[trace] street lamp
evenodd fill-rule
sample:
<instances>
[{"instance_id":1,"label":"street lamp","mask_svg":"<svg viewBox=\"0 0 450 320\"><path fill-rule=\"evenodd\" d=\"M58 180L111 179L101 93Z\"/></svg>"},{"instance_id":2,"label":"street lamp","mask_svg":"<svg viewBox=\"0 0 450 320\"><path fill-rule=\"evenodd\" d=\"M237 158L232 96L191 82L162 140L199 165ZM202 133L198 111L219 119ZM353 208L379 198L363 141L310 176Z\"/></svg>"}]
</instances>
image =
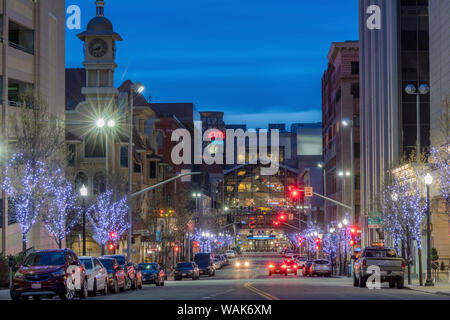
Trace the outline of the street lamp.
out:
<instances>
[{"instance_id":1,"label":"street lamp","mask_svg":"<svg viewBox=\"0 0 450 320\"><path fill-rule=\"evenodd\" d=\"M82 221L82 242L83 252L83 256L86 256L86 214L85 203L85 199L88 195L88 191L84 183L80 189L80 194L83 200L82 208L83 212Z\"/></svg>"},{"instance_id":2,"label":"street lamp","mask_svg":"<svg viewBox=\"0 0 450 320\"><path fill-rule=\"evenodd\" d=\"M100 130L103 130L105 127L105 125L110 129L114 128L116 124L114 120L110 119L106 122L104 117L97 119L95 123L96 127ZM105 136L105 163L106 177L108 177L109 172L108 153L108 133L106 133Z\"/></svg>"},{"instance_id":3,"label":"street lamp","mask_svg":"<svg viewBox=\"0 0 450 320\"><path fill-rule=\"evenodd\" d=\"M427 277L426 281L425 286L434 286L431 274L431 233L430 226L431 228L430 217L430 188L433 181L433 177L428 172L424 179L426 185L427 191L427 245Z\"/></svg>"},{"instance_id":4,"label":"street lamp","mask_svg":"<svg viewBox=\"0 0 450 320\"><path fill-rule=\"evenodd\" d=\"M425 95L429 93L430 89L429 85L425 84L421 84L417 93L416 87L412 84L408 84L405 89L405 92L410 95L416 95L416 116L417 124L416 122L417 128L417 162L420 162L421 148L421 142L420 117L420 95Z\"/></svg>"},{"instance_id":5,"label":"street lamp","mask_svg":"<svg viewBox=\"0 0 450 320\"><path fill-rule=\"evenodd\" d=\"M350 202L352 219L353 223L355 221L354 206L354 192L355 194L354 185L354 144L353 140L354 140L353 136L354 122L352 119L347 118L343 118L341 122L344 127L349 127L350 129L350 171L346 171L346 176L351 178L351 186L350 190L351 196Z\"/></svg>"},{"instance_id":6,"label":"street lamp","mask_svg":"<svg viewBox=\"0 0 450 320\"><path fill-rule=\"evenodd\" d=\"M135 93L140 94L146 89L141 83L137 82L132 85L129 94L129 100L128 98L129 106L129 131L128 162L129 172L128 189L130 196L132 193L132 181L133 167L132 169L133 161L132 159L133 155L133 127L134 95ZM130 257L131 249L132 225L132 206L130 205L128 217L128 223L129 225L127 239L127 256L131 261L131 255Z\"/></svg>"}]
</instances>

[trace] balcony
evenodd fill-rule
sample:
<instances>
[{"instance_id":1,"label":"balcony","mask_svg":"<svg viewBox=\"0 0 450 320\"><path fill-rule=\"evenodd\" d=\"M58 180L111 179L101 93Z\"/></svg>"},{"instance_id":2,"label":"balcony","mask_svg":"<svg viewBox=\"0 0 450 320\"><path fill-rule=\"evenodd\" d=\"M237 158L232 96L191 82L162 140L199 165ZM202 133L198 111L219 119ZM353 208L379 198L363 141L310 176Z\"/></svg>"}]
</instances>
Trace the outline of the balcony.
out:
<instances>
[{"instance_id":1,"label":"balcony","mask_svg":"<svg viewBox=\"0 0 450 320\"><path fill-rule=\"evenodd\" d=\"M9 23L9 46L16 49L20 50L29 54L34 55L35 46L34 41L34 30L29 29L18 24L10 20Z\"/></svg>"}]
</instances>

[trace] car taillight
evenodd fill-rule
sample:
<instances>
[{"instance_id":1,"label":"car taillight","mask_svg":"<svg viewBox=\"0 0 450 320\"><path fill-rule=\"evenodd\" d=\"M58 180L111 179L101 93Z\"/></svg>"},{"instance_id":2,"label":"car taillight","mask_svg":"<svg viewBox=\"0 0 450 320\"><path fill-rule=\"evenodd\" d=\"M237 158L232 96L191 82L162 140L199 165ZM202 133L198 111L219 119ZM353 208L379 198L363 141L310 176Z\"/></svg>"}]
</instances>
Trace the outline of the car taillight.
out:
<instances>
[{"instance_id":1,"label":"car taillight","mask_svg":"<svg viewBox=\"0 0 450 320\"><path fill-rule=\"evenodd\" d=\"M403 269L406 268L406 261L404 260L402 260L402 267Z\"/></svg>"},{"instance_id":2,"label":"car taillight","mask_svg":"<svg viewBox=\"0 0 450 320\"><path fill-rule=\"evenodd\" d=\"M270 269L274 268L274 266L275 265L271 264L268 266Z\"/></svg>"},{"instance_id":3,"label":"car taillight","mask_svg":"<svg viewBox=\"0 0 450 320\"><path fill-rule=\"evenodd\" d=\"M286 269L287 267L284 263L282 266L283 269Z\"/></svg>"},{"instance_id":4,"label":"car taillight","mask_svg":"<svg viewBox=\"0 0 450 320\"><path fill-rule=\"evenodd\" d=\"M299 267L295 264L293 265L294 269L297 269Z\"/></svg>"},{"instance_id":5,"label":"car taillight","mask_svg":"<svg viewBox=\"0 0 450 320\"><path fill-rule=\"evenodd\" d=\"M367 261L364 259L363 258L362 265L363 267L367 267Z\"/></svg>"}]
</instances>

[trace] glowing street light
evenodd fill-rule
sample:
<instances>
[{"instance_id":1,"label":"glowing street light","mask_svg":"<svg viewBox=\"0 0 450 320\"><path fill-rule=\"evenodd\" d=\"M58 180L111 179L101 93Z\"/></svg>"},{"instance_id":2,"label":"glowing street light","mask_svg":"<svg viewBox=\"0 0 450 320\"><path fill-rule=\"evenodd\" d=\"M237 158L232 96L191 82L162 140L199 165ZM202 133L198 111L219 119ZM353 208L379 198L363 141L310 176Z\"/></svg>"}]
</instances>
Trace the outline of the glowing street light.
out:
<instances>
[{"instance_id":1,"label":"glowing street light","mask_svg":"<svg viewBox=\"0 0 450 320\"><path fill-rule=\"evenodd\" d=\"M114 120L108 120L107 125L110 129L111 128L115 127L116 124Z\"/></svg>"},{"instance_id":2,"label":"glowing street light","mask_svg":"<svg viewBox=\"0 0 450 320\"><path fill-rule=\"evenodd\" d=\"M98 129L99 128L103 128L105 126L105 122L104 118L100 118L98 119L97 119L95 123Z\"/></svg>"}]
</instances>

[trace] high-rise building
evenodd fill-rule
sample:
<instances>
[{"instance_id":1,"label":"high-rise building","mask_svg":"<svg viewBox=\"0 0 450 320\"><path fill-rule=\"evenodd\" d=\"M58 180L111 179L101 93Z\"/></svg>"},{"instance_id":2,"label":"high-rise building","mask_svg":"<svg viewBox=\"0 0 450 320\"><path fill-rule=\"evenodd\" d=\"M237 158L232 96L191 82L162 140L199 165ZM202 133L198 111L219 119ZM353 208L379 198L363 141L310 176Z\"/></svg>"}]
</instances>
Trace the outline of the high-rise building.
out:
<instances>
[{"instance_id":1,"label":"high-rise building","mask_svg":"<svg viewBox=\"0 0 450 320\"><path fill-rule=\"evenodd\" d=\"M351 218L353 214L356 223L360 214L359 191L360 170L359 165L360 152L359 127L359 43L355 41L333 42L328 55L328 67L323 76L322 81L323 152L324 192L326 196L353 208L353 213L345 207L337 205L329 201L325 201L325 224L341 221L347 216ZM348 123L347 127L342 124L346 118ZM351 153L353 146L353 160Z\"/></svg>"},{"instance_id":2,"label":"high-rise building","mask_svg":"<svg viewBox=\"0 0 450 320\"><path fill-rule=\"evenodd\" d=\"M429 33L428 0L360 0L360 86L361 97L360 101L361 151L361 206L364 217L376 213L379 209L377 205L388 170L397 164L403 156L408 156L416 150L417 134L416 95L406 94L405 87L411 83L417 88L422 84L430 84L429 59ZM430 94L420 95L420 133L421 151L426 151L430 145ZM367 228L366 220L362 219L361 223L365 226L363 244L369 244L384 238L381 226L374 225L372 230ZM369 28L367 21L372 14L366 12L371 5L380 7L379 23L380 30Z\"/></svg>"},{"instance_id":3,"label":"high-rise building","mask_svg":"<svg viewBox=\"0 0 450 320\"><path fill-rule=\"evenodd\" d=\"M2 0L0 4L0 97L1 118L0 131L2 139L2 153L4 157L13 153L13 149L7 150L8 141L14 141L13 133L7 122L10 116L16 112L18 98L29 88L38 93L47 101L49 111L64 121L64 90L65 42L65 6L64 1L45 0L38 1L20 0ZM22 238L20 227L16 222L12 214L8 215L8 204L4 193L0 193L0 227L1 231L0 248L2 253L9 254L14 254L22 251ZM55 247L56 243L48 234L42 224L38 223L28 233L28 247L41 248Z\"/></svg>"}]
</instances>

